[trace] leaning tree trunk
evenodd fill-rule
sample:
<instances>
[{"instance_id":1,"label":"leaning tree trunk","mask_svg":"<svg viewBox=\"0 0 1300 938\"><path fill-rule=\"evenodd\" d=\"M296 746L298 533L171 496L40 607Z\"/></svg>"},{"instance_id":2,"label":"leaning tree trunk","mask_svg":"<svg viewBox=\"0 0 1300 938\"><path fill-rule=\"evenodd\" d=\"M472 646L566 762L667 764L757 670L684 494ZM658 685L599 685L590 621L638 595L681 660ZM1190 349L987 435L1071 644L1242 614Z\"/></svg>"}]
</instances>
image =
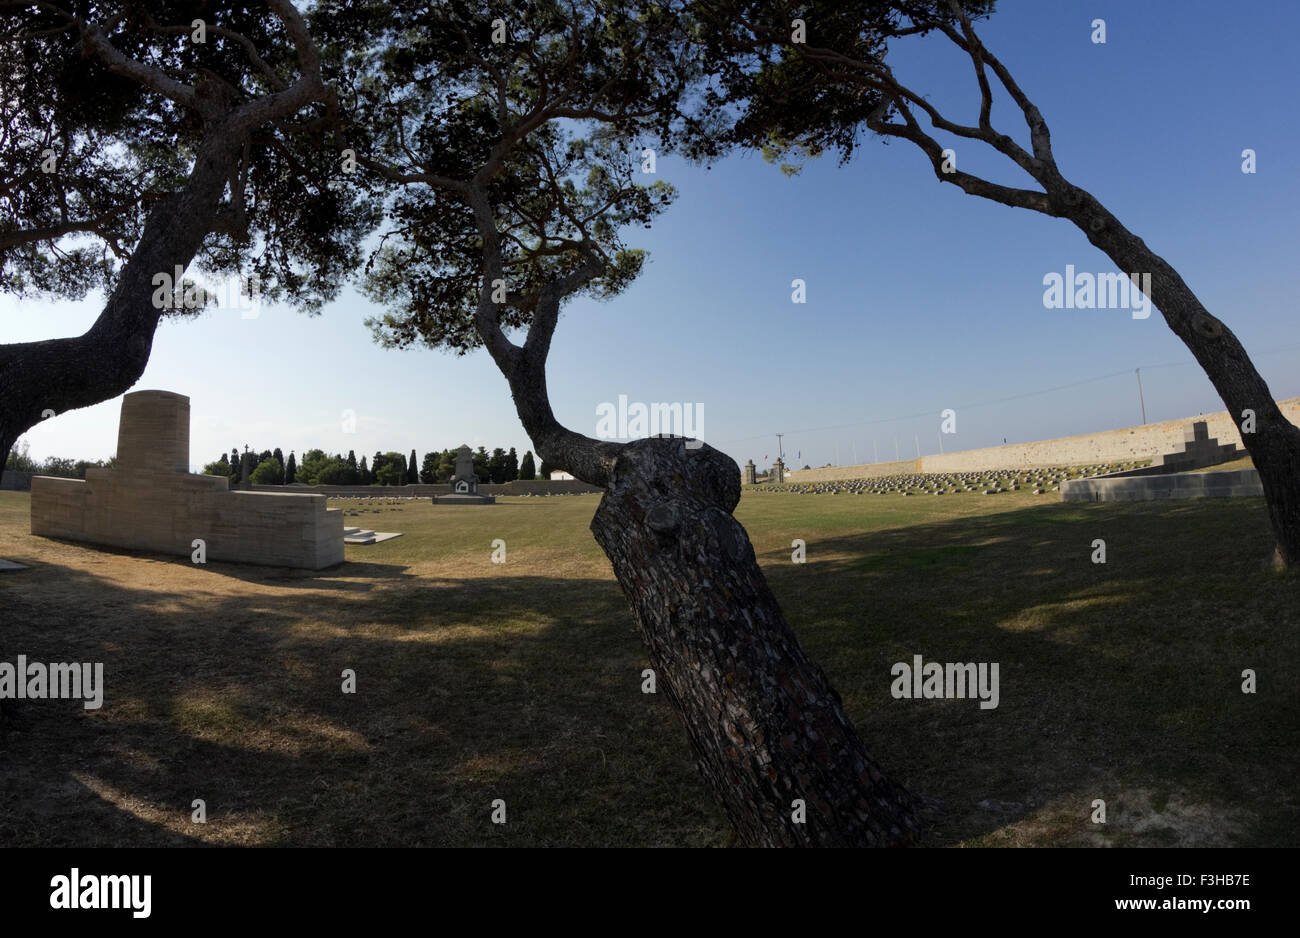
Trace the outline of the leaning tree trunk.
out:
<instances>
[{"instance_id":1,"label":"leaning tree trunk","mask_svg":"<svg viewBox=\"0 0 1300 938\"><path fill-rule=\"evenodd\" d=\"M217 131L201 147L192 176L183 192L156 207L149 217L139 243L95 324L79 337L0 345L0 451L5 461L19 436L46 416L97 403L129 390L144 372L161 312L151 304L153 273L187 266L199 249L239 151L239 138Z\"/></svg>"},{"instance_id":2,"label":"leaning tree trunk","mask_svg":"<svg viewBox=\"0 0 1300 938\"><path fill-rule=\"evenodd\" d=\"M753 846L895 846L915 844L920 834L916 798L882 772L866 750L823 670L804 653L766 582L745 531L732 515L740 497L740 471L734 460L704 444L666 436L622 444L588 438L565 428L554 417L547 390L545 360L558 312L558 290L544 296L522 349L509 342L497 325L491 302L482 301L476 327L508 382L519 418L542 459L606 490L590 527L608 557L644 638L657 679L682 719L701 773L745 844Z\"/></svg>"},{"instance_id":3,"label":"leaning tree trunk","mask_svg":"<svg viewBox=\"0 0 1300 938\"><path fill-rule=\"evenodd\" d=\"M18 437L49 415L102 402L131 389L146 367L161 313L152 303L154 274L187 267L200 248L242 147L242 137L219 126L208 133L199 149L191 175L182 191L158 204L149 215L139 241L96 322L82 336L0 345L0 444L6 459Z\"/></svg>"},{"instance_id":4,"label":"leaning tree trunk","mask_svg":"<svg viewBox=\"0 0 1300 938\"><path fill-rule=\"evenodd\" d=\"M731 514L740 498L740 472L733 460L708 446L689 450L680 438L654 438L622 446L591 527L608 557L642 632L657 679L682 718L702 774L745 844L756 846L895 846L915 843L919 833L914 797L883 773L866 750L822 669L804 653L765 580L745 530ZM795 822L797 800L805 804L806 822Z\"/></svg>"},{"instance_id":5,"label":"leaning tree trunk","mask_svg":"<svg viewBox=\"0 0 1300 938\"><path fill-rule=\"evenodd\" d=\"M1259 473L1270 520L1277 542L1273 563L1279 568L1300 566L1300 430L1285 418L1267 385L1232 331L1207 311L1179 274L1086 191L1069 185L1052 195L1063 215L1075 223L1125 273L1151 273L1152 303L1159 309L1173 332L1187 345L1227 406L1231 419L1241 427L1247 409L1255 414L1255 433L1241 432L1242 440Z\"/></svg>"}]
</instances>

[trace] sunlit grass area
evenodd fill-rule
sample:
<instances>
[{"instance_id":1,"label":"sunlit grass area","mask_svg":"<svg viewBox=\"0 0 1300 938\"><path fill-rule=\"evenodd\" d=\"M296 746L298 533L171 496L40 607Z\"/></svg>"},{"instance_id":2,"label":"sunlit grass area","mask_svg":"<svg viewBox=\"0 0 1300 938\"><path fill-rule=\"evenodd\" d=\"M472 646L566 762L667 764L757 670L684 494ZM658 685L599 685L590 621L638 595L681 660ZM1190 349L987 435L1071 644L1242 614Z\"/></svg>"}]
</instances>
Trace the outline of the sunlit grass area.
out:
<instances>
[{"instance_id":1,"label":"sunlit grass area","mask_svg":"<svg viewBox=\"0 0 1300 938\"><path fill-rule=\"evenodd\" d=\"M352 525L405 534L385 543L347 548L348 564L319 574L103 550L30 536L26 493L0 493L0 555L30 567L0 575L0 660L104 661L105 704L94 712L73 701L13 701L0 724L0 844L553 845L725 845L732 833L698 778L684 733L664 696L640 693L646 656L610 567L587 529L599 497L505 498L486 508L331 500ZM1295 844L1300 825L1294 790L1300 734L1300 577L1268 572L1269 529L1260 498L1068 505L1023 489L994 496L745 495L737 512L795 631L832 680L872 752L891 775L939 804L924 838L929 845ZM890 667L918 653L927 661L999 663L1000 706L982 711L975 700L893 700ZM491 824L492 800L507 802L507 824ZM1242 694L1244 669L1256 671L1258 693ZM791 562L793 539L806 541L807 563ZM206 802L207 824L192 822L194 799ZM1094 540L1105 539L1107 563L1093 564ZM506 541L506 563L492 563L494 539ZM1094 800L1106 801L1107 823L1093 824ZM341 693L345 668L355 672L356 694Z\"/></svg>"}]
</instances>

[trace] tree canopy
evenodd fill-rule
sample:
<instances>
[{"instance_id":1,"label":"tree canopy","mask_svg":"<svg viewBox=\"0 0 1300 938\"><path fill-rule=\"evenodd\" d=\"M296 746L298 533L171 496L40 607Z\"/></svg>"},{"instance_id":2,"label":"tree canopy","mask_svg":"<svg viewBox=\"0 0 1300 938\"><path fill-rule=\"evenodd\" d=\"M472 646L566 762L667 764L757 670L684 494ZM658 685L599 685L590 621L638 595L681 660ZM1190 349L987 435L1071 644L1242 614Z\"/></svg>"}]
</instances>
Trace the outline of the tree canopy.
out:
<instances>
[{"instance_id":1,"label":"tree canopy","mask_svg":"<svg viewBox=\"0 0 1300 938\"><path fill-rule=\"evenodd\" d=\"M292 84L302 56L315 54L308 35L290 29L297 16L286 2L211 5L205 2L18 3L0 2L0 141L7 158L0 170L0 289L22 296L32 294L79 298L92 289L111 290L139 241L149 212L182 189L204 138L229 108L282 93ZM314 104L268 121L251 134L230 172L225 196L212 214L194 266L212 274L238 274L256 282L260 296L316 312L360 261L362 235L376 223L375 207L358 187L345 183L333 153L320 147L318 137L330 121L333 103L324 93ZM167 315L186 315L184 307L166 310Z\"/></svg>"}]
</instances>

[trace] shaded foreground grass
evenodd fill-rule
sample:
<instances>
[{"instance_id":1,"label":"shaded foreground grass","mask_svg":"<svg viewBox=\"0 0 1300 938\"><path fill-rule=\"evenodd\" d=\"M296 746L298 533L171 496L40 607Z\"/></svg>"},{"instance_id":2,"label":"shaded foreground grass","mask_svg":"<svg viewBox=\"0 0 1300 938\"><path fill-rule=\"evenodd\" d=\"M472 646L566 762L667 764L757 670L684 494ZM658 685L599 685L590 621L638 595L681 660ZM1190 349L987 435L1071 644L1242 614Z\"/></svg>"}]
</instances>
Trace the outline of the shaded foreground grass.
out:
<instances>
[{"instance_id":1,"label":"shaded foreground grass","mask_svg":"<svg viewBox=\"0 0 1300 938\"><path fill-rule=\"evenodd\" d=\"M0 555L33 566L0 576L0 660L104 661L105 707L87 712L75 701L21 701L0 723L0 844L561 845L723 845L731 833L699 780L683 733L664 696L640 693L645 654L607 562L586 529L598 497L508 498L486 508L347 502L349 524L405 532L404 538L347 550L348 564L319 574L112 552L29 536L27 495L0 492ZM1265 570L1269 530L1260 499L1069 505L1022 492L993 496L746 496L737 513L796 632L831 677L871 751L892 775L941 804L926 835L929 845L1294 844L1300 824L1294 789L1299 733L1300 579ZM975 700L892 700L890 666L917 653L930 661L999 662L1001 706L982 711ZM1258 694L1241 694L1242 669L1257 670ZM494 798L506 800L508 824L489 823ZM357 694L340 693L342 669L356 670ZM1107 540L1107 564L1090 563L1094 538ZM207 802L208 824L190 823L194 798ZM807 564L791 563L792 539L807 541ZM492 539L507 541L507 563L491 563ZM1107 824L1090 822L1095 798L1107 802Z\"/></svg>"}]
</instances>

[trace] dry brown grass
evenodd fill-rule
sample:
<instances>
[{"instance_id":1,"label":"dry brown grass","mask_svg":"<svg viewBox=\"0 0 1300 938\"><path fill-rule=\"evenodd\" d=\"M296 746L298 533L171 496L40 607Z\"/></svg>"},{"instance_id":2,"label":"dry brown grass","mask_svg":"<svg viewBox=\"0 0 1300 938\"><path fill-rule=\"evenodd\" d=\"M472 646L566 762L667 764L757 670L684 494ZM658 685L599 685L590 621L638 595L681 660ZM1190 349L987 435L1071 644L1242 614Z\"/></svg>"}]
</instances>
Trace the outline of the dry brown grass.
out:
<instances>
[{"instance_id":1,"label":"dry brown grass","mask_svg":"<svg viewBox=\"0 0 1300 938\"><path fill-rule=\"evenodd\" d=\"M107 687L104 709L89 712L73 701L22 702L0 722L0 844L557 845L721 845L730 833L696 775L685 738L665 699L639 693L645 655L613 576L587 528L597 498L505 499L492 508L448 508L417 501L348 517L348 523L407 535L375 546L347 548L349 563L323 575L114 552L29 536L26 494L0 493L0 554L32 568L0 575L1 660L104 661ZM767 496L744 500L738 513L794 626L833 680L874 754L907 785L944 802L931 844L1292 843L1297 833L1297 578L1271 575L1258 563L1268 531L1259 499L1170 504L1073 506L1016 493L995 497ZM1003 704L981 712L972 701L894 701L888 695L889 665L916 652L931 660L1000 661ZM1112 558L1104 569L1087 562L1093 536L1107 536ZM1247 698L1238 689L1242 667L1258 668L1261 693ZM1111 818L1103 829L1087 821L1091 799L1106 798ZM809 563L790 564L791 538L808 540ZM491 540L506 539L508 563L491 564ZM344 668L356 669L358 694L339 691ZM206 800L208 824L190 823L194 798ZM507 802L507 825L489 823L495 798Z\"/></svg>"},{"instance_id":2,"label":"dry brown grass","mask_svg":"<svg viewBox=\"0 0 1300 938\"><path fill-rule=\"evenodd\" d=\"M1253 459L1248 455L1232 460L1211 466L1188 471L1195 472L1212 472L1225 471L1254 468Z\"/></svg>"}]
</instances>

